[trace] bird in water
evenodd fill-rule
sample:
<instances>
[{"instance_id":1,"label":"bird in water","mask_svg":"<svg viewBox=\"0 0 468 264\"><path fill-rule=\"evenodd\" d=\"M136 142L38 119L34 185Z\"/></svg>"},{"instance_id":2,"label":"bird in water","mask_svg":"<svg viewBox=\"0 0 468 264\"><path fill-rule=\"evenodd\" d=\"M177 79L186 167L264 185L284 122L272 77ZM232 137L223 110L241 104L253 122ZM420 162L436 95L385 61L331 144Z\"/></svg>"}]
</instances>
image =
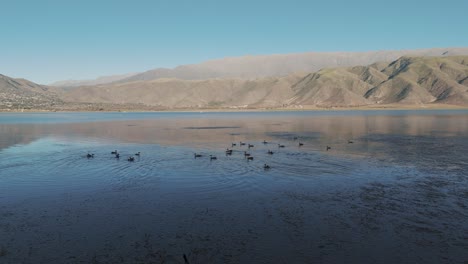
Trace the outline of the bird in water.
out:
<instances>
[{"instance_id":1,"label":"bird in water","mask_svg":"<svg viewBox=\"0 0 468 264\"><path fill-rule=\"evenodd\" d=\"M300 147L304 145L303 143L299 142L298 146Z\"/></svg>"},{"instance_id":2,"label":"bird in water","mask_svg":"<svg viewBox=\"0 0 468 264\"><path fill-rule=\"evenodd\" d=\"M183 255L184 263L187 264L189 264L189 262L187 257L184 253Z\"/></svg>"},{"instance_id":3,"label":"bird in water","mask_svg":"<svg viewBox=\"0 0 468 264\"><path fill-rule=\"evenodd\" d=\"M251 148L255 146L252 144L248 144L248 148L250 149Z\"/></svg>"},{"instance_id":4,"label":"bird in water","mask_svg":"<svg viewBox=\"0 0 468 264\"><path fill-rule=\"evenodd\" d=\"M264 165L264 169L266 170L271 168L269 165L265 164Z\"/></svg>"},{"instance_id":5,"label":"bird in water","mask_svg":"<svg viewBox=\"0 0 468 264\"><path fill-rule=\"evenodd\" d=\"M118 153L116 153L115 156L116 159L119 159L120 158L120 154Z\"/></svg>"},{"instance_id":6,"label":"bird in water","mask_svg":"<svg viewBox=\"0 0 468 264\"><path fill-rule=\"evenodd\" d=\"M274 154L274 152L270 150L268 150L267 154L272 155Z\"/></svg>"},{"instance_id":7,"label":"bird in water","mask_svg":"<svg viewBox=\"0 0 468 264\"><path fill-rule=\"evenodd\" d=\"M194 153L194 158L197 158L202 157L202 154L200 154Z\"/></svg>"},{"instance_id":8,"label":"bird in water","mask_svg":"<svg viewBox=\"0 0 468 264\"><path fill-rule=\"evenodd\" d=\"M112 150L111 154L118 154L117 150L113 151Z\"/></svg>"},{"instance_id":9,"label":"bird in water","mask_svg":"<svg viewBox=\"0 0 468 264\"><path fill-rule=\"evenodd\" d=\"M294 141L298 139L297 135L296 137L295 135L293 138Z\"/></svg>"},{"instance_id":10,"label":"bird in water","mask_svg":"<svg viewBox=\"0 0 468 264\"><path fill-rule=\"evenodd\" d=\"M331 147L327 146L326 145L326 149L327 151L331 149Z\"/></svg>"},{"instance_id":11,"label":"bird in water","mask_svg":"<svg viewBox=\"0 0 468 264\"><path fill-rule=\"evenodd\" d=\"M133 162L134 161L134 157L132 156L131 155L128 159L128 161Z\"/></svg>"},{"instance_id":12,"label":"bird in water","mask_svg":"<svg viewBox=\"0 0 468 264\"><path fill-rule=\"evenodd\" d=\"M217 157L212 155L210 155L210 161L213 160L217 160Z\"/></svg>"},{"instance_id":13,"label":"bird in water","mask_svg":"<svg viewBox=\"0 0 468 264\"><path fill-rule=\"evenodd\" d=\"M248 156L247 158L248 162L249 160L253 160L254 158L252 156Z\"/></svg>"},{"instance_id":14,"label":"bird in water","mask_svg":"<svg viewBox=\"0 0 468 264\"><path fill-rule=\"evenodd\" d=\"M265 140L261 143L266 144L267 144L269 143Z\"/></svg>"},{"instance_id":15,"label":"bird in water","mask_svg":"<svg viewBox=\"0 0 468 264\"><path fill-rule=\"evenodd\" d=\"M350 144L355 143L351 140L348 140L348 144Z\"/></svg>"},{"instance_id":16,"label":"bird in water","mask_svg":"<svg viewBox=\"0 0 468 264\"><path fill-rule=\"evenodd\" d=\"M136 155L134 156L138 156L139 157L141 153L139 152L138 152L134 154Z\"/></svg>"},{"instance_id":17,"label":"bird in water","mask_svg":"<svg viewBox=\"0 0 468 264\"><path fill-rule=\"evenodd\" d=\"M239 144L241 145L239 146L243 146L247 144L241 141Z\"/></svg>"},{"instance_id":18,"label":"bird in water","mask_svg":"<svg viewBox=\"0 0 468 264\"><path fill-rule=\"evenodd\" d=\"M225 153L227 154L225 155L231 155L233 151L232 149L226 149Z\"/></svg>"},{"instance_id":19,"label":"bird in water","mask_svg":"<svg viewBox=\"0 0 468 264\"><path fill-rule=\"evenodd\" d=\"M278 148L284 148L286 146L279 144L278 143Z\"/></svg>"},{"instance_id":20,"label":"bird in water","mask_svg":"<svg viewBox=\"0 0 468 264\"><path fill-rule=\"evenodd\" d=\"M236 146L237 144L236 143L232 143L231 146L232 147Z\"/></svg>"},{"instance_id":21,"label":"bird in water","mask_svg":"<svg viewBox=\"0 0 468 264\"><path fill-rule=\"evenodd\" d=\"M91 154L89 153L85 156L89 159L90 158L94 158L94 154Z\"/></svg>"},{"instance_id":22,"label":"bird in water","mask_svg":"<svg viewBox=\"0 0 468 264\"><path fill-rule=\"evenodd\" d=\"M248 151L244 151L244 156L246 157L248 157L252 154L248 153L246 152Z\"/></svg>"}]
</instances>

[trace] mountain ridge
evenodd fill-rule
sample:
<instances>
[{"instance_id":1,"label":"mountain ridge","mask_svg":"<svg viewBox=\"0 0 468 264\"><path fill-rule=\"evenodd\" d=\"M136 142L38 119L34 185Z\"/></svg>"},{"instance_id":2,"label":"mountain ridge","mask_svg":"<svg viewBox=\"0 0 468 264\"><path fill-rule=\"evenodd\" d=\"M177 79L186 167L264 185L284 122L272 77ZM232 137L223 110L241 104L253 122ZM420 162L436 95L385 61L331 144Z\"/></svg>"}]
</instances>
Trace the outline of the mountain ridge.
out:
<instances>
[{"instance_id":1,"label":"mountain ridge","mask_svg":"<svg viewBox=\"0 0 468 264\"><path fill-rule=\"evenodd\" d=\"M367 66L327 68L309 74L293 74L282 77L266 77L253 80L237 79L214 79L198 80L162 79L116 83L91 87L77 88L66 93L64 99L72 101L96 103L139 103L169 108L201 108L208 107L239 108L250 107L254 108L294 106L343 107L350 107L387 104L425 104L438 103L460 105L468 105L468 88L465 84L468 75L467 56L441 57L413 57L405 56L388 63L381 62Z\"/></svg>"},{"instance_id":2,"label":"mountain ridge","mask_svg":"<svg viewBox=\"0 0 468 264\"><path fill-rule=\"evenodd\" d=\"M0 109L62 109L78 110L83 109L100 110L141 109L153 110L176 109L248 109L271 108L316 108L345 107L367 107L391 105L447 105L468 106L468 56L419 57L411 56L404 56L389 62L376 62L367 66L324 68L315 72L303 73L295 73L279 77L266 77L253 79L231 78L218 78L198 80L186 80L171 78L162 78L144 81L120 82L90 86L82 86L71 89L64 89L36 84L23 79L15 79L0 74Z\"/></svg>"},{"instance_id":3,"label":"mountain ridge","mask_svg":"<svg viewBox=\"0 0 468 264\"><path fill-rule=\"evenodd\" d=\"M324 68L350 66L365 66L378 62L395 60L402 56L412 55L413 56L443 56L468 55L468 48L464 47L453 47L451 48L440 48L405 50L384 50L357 52L310 52L264 55L252 55L233 57L228 57L204 61L200 63L180 65L173 68L158 68L139 73L105 76L92 80L76 80L56 82L50 85L71 87L104 84L117 82L121 83L125 82L155 80L156 79L171 78L187 80L197 80L219 78L229 78L252 79L267 77L279 77L294 73L305 73L314 72Z\"/></svg>"}]
</instances>

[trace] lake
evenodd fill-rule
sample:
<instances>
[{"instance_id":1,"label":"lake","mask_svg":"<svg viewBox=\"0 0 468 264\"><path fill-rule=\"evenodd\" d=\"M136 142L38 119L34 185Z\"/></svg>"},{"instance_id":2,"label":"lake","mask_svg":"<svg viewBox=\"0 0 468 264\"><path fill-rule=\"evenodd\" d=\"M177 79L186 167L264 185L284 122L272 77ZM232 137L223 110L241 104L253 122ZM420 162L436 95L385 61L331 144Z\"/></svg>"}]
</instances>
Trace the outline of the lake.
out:
<instances>
[{"instance_id":1,"label":"lake","mask_svg":"<svg viewBox=\"0 0 468 264\"><path fill-rule=\"evenodd\" d=\"M468 263L468 110L386 110L368 111L238 112L230 113L0 113L0 263L184 263L184 254L190 263ZM115 150L121 154L118 160L111 152ZM252 160L245 159L245 151L251 154ZM234 150L230 156L224 152L227 148ZM255 145L251 149L239 142ZM136 159L132 162L126 160L130 156ZM194 152L203 156L195 159Z\"/></svg>"}]
</instances>

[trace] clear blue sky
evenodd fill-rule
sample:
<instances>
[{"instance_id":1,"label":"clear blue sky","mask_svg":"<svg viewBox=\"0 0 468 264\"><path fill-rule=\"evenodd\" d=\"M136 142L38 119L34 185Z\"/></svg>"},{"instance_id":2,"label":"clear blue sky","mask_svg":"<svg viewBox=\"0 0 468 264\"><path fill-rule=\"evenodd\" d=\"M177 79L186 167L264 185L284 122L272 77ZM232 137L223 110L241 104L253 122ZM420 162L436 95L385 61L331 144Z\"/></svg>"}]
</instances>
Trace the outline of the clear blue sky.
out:
<instances>
[{"instance_id":1,"label":"clear blue sky","mask_svg":"<svg viewBox=\"0 0 468 264\"><path fill-rule=\"evenodd\" d=\"M468 0L425 1L399 0L353 0L294 1L194 0L190 1L172 0L136 0L130 1L108 0L0 0L0 73L8 76L25 78L42 84L65 79L83 79L112 74L143 71L159 67L172 67L183 64L196 63L211 59L233 56L314 51L356 51L442 47L468 47Z\"/></svg>"}]
</instances>

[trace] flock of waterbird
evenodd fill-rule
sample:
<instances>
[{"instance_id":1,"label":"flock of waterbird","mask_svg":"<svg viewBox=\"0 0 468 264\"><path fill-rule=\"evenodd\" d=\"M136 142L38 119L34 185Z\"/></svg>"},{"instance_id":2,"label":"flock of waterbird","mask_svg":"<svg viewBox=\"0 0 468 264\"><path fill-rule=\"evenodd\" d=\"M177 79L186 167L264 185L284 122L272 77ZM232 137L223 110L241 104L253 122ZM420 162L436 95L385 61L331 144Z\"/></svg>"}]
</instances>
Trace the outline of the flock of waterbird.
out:
<instances>
[{"instance_id":1,"label":"flock of waterbird","mask_svg":"<svg viewBox=\"0 0 468 264\"><path fill-rule=\"evenodd\" d=\"M135 157L134 156L138 157L141 155L141 152L138 152L134 154L135 155L133 156L130 156L126 159L131 162L135 161ZM110 152L112 156L113 154L116 159L120 159L120 153L116 150ZM85 157L89 159L94 158L95 153L89 153L89 151Z\"/></svg>"},{"instance_id":2,"label":"flock of waterbird","mask_svg":"<svg viewBox=\"0 0 468 264\"><path fill-rule=\"evenodd\" d=\"M249 150L255 146L252 144L240 141L239 143L231 143L231 148L227 148L225 152L226 155L229 156L233 154L233 148L238 146L241 147L246 146L248 150ZM247 151L243 151L244 158L248 161L253 161L254 157ZM285 148L286 146L282 144L278 143L269 142L263 139L262 144L264 145L273 144L277 144L278 148ZM127 157L127 161L131 162L135 161L135 156L140 158L141 152L138 152L133 155ZM113 154L116 159L120 159L120 153L116 150L110 152L112 156ZM194 153L194 158L201 158L205 156L200 153ZM209 155L209 161L217 160L217 157L214 155ZM88 152L86 156L89 159L94 158L94 154ZM270 165L265 163L263 167L266 170L271 169ZM272 150L268 149L267 154L272 156L274 153ZM305 144L299 141L297 145L299 147L305 146L303 145ZM327 145L326 147L326 151L330 151L331 147ZM293 141L297 141L299 137L293 137ZM355 143L351 140L348 140L348 144Z\"/></svg>"},{"instance_id":3,"label":"flock of waterbird","mask_svg":"<svg viewBox=\"0 0 468 264\"><path fill-rule=\"evenodd\" d=\"M241 147L246 146L248 150L249 150L255 146L252 144L240 141L239 143L231 143L231 148L227 148L225 151L225 155L229 156L233 154L233 148L238 146ZM287 147L285 145L278 143L269 142L263 139L262 145L277 144L278 149ZM254 158L248 151L244 150L243 152L244 158L248 161L253 161ZM131 162L135 161L135 156L140 157L142 152L137 152L132 156L128 156L127 159L130 163ZM113 154L116 159L120 159L120 153L116 150L110 152L112 156ZM194 153L194 157L195 159L204 157L206 155L199 153ZM217 157L214 155L209 155L209 161L217 160ZM89 153L85 156L89 159L94 158L94 153ZM265 163L263 167L266 170L270 170L271 166ZM187 256L183 254L184 263L189 264ZM268 148L267 155L273 155L275 152ZM299 141L297 144L298 148L304 146L304 143ZM326 147L326 151L330 151L331 147L327 145ZM293 137L293 141L297 141L299 137ZM348 144L355 143L351 140L348 140Z\"/></svg>"}]
</instances>

